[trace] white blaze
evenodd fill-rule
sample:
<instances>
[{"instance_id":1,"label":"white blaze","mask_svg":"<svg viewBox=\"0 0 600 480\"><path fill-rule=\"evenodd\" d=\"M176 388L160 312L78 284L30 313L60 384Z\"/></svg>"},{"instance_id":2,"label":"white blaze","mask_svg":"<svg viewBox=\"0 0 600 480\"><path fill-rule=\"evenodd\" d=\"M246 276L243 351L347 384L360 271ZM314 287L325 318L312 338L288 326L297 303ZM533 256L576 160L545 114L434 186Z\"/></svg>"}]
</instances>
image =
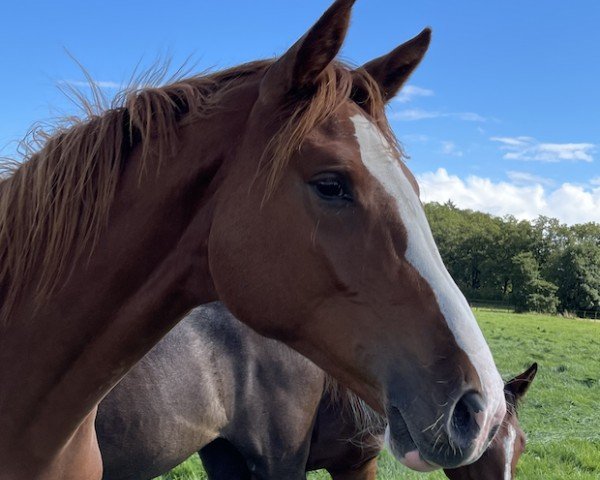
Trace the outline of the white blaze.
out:
<instances>
[{"instance_id":1,"label":"white blaze","mask_svg":"<svg viewBox=\"0 0 600 480\"><path fill-rule=\"evenodd\" d=\"M505 454L505 461L504 480L512 480L512 461L514 453L514 445L516 437L516 431L512 425L508 425L508 436L504 439L503 443Z\"/></svg>"},{"instance_id":2,"label":"white blaze","mask_svg":"<svg viewBox=\"0 0 600 480\"><path fill-rule=\"evenodd\" d=\"M466 300L446 269L436 246L420 200L393 153L391 147L377 126L364 116L358 114L351 117L360 149L362 161L369 172L395 201L398 213L406 229L407 239L406 259L428 283L432 289L441 311L459 347L465 352L479 376L487 406L484 420L480 423L482 434L474 454L479 456L492 422L499 422L502 418L495 418L504 402L503 383L495 365L489 348Z\"/></svg>"}]
</instances>

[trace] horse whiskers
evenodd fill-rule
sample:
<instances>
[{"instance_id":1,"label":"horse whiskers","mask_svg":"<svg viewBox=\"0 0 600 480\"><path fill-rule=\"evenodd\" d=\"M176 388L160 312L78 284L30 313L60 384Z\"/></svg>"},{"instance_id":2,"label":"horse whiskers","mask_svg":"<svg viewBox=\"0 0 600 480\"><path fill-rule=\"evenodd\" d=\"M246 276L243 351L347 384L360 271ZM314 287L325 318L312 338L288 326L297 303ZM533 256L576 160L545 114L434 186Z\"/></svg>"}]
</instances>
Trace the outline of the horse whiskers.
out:
<instances>
[{"instance_id":1,"label":"horse whiskers","mask_svg":"<svg viewBox=\"0 0 600 480\"><path fill-rule=\"evenodd\" d=\"M436 437L435 442L434 440L433 451L435 452L438 446L438 444L442 438L442 433L439 433ZM441 452L443 447L443 442L439 447L439 452Z\"/></svg>"},{"instance_id":2,"label":"horse whiskers","mask_svg":"<svg viewBox=\"0 0 600 480\"><path fill-rule=\"evenodd\" d=\"M421 431L421 433L424 433L431 429L435 428L440 421L444 418L444 414L442 413L435 422Z\"/></svg>"}]
</instances>

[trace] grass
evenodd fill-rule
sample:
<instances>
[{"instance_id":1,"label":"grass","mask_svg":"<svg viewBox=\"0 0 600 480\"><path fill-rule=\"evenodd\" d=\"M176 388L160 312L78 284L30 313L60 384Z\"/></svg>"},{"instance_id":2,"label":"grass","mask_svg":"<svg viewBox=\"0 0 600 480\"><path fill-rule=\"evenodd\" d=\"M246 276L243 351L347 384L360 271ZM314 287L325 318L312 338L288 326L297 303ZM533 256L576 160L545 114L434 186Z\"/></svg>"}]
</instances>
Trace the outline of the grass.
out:
<instances>
[{"instance_id":1,"label":"grass","mask_svg":"<svg viewBox=\"0 0 600 480\"><path fill-rule=\"evenodd\" d=\"M494 354L498 366L505 379L524 370L535 360L539 365L539 372L520 411L521 424L528 437L527 449L518 466L517 478L533 480L598 480L600 476L600 322L570 319L532 314L516 314L477 309L476 315ZM378 480L405 479L437 480L447 478L439 471L426 476L405 469L384 452L380 458ZM159 479L166 480L202 480L206 478L199 461L193 458ZM307 477L311 480L330 479L326 472L313 472Z\"/></svg>"}]
</instances>

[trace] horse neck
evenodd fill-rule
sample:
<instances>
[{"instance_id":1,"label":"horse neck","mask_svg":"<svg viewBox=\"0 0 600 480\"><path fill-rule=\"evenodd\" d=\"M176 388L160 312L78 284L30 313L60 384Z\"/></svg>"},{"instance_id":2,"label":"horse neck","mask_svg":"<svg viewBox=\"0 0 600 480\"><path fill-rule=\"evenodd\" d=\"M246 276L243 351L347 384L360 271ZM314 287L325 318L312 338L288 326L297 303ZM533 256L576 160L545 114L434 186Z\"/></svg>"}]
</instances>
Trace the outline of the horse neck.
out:
<instances>
[{"instance_id":1,"label":"horse neck","mask_svg":"<svg viewBox=\"0 0 600 480\"><path fill-rule=\"evenodd\" d=\"M179 129L180 147L177 155L160 163L158 159L148 159L145 164L146 174L140 175L138 168L141 152L135 148L128 157L110 213L108 224L101 234L93 251L77 262L59 290L34 307L25 300L15 306L11 322L0 335L0 428L3 433L0 443L0 452L11 452L9 446L24 442L36 455L52 457L68 440L101 399L136 362L193 306L216 299L207 264L207 246L214 205L214 195L222 176L220 169L227 154L220 145L231 143L222 141L223 132L232 139L241 123L226 115L214 114L211 118L195 121ZM24 346L32 350L36 355L23 355Z\"/></svg>"}]
</instances>

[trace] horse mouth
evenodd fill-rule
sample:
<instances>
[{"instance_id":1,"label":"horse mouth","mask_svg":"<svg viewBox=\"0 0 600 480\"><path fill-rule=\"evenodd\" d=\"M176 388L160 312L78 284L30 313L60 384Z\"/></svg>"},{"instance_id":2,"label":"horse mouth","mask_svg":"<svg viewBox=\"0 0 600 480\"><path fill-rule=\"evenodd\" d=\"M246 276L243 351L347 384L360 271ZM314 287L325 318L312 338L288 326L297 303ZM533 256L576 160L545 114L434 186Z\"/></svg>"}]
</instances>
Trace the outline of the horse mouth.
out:
<instances>
[{"instance_id":1,"label":"horse mouth","mask_svg":"<svg viewBox=\"0 0 600 480\"><path fill-rule=\"evenodd\" d=\"M407 424L403 416L397 407L391 407L388 417L390 427L393 426L394 438L395 442L399 443L405 451L415 450L417 447L409 432Z\"/></svg>"},{"instance_id":2,"label":"horse mouth","mask_svg":"<svg viewBox=\"0 0 600 480\"><path fill-rule=\"evenodd\" d=\"M398 460L407 467L413 470L424 472L432 471L441 468L431 463L422 456L416 444L411 435L406 422L402 414L398 408L392 406L388 412L388 426L385 433L385 445Z\"/></svg>"}]
</instances>

